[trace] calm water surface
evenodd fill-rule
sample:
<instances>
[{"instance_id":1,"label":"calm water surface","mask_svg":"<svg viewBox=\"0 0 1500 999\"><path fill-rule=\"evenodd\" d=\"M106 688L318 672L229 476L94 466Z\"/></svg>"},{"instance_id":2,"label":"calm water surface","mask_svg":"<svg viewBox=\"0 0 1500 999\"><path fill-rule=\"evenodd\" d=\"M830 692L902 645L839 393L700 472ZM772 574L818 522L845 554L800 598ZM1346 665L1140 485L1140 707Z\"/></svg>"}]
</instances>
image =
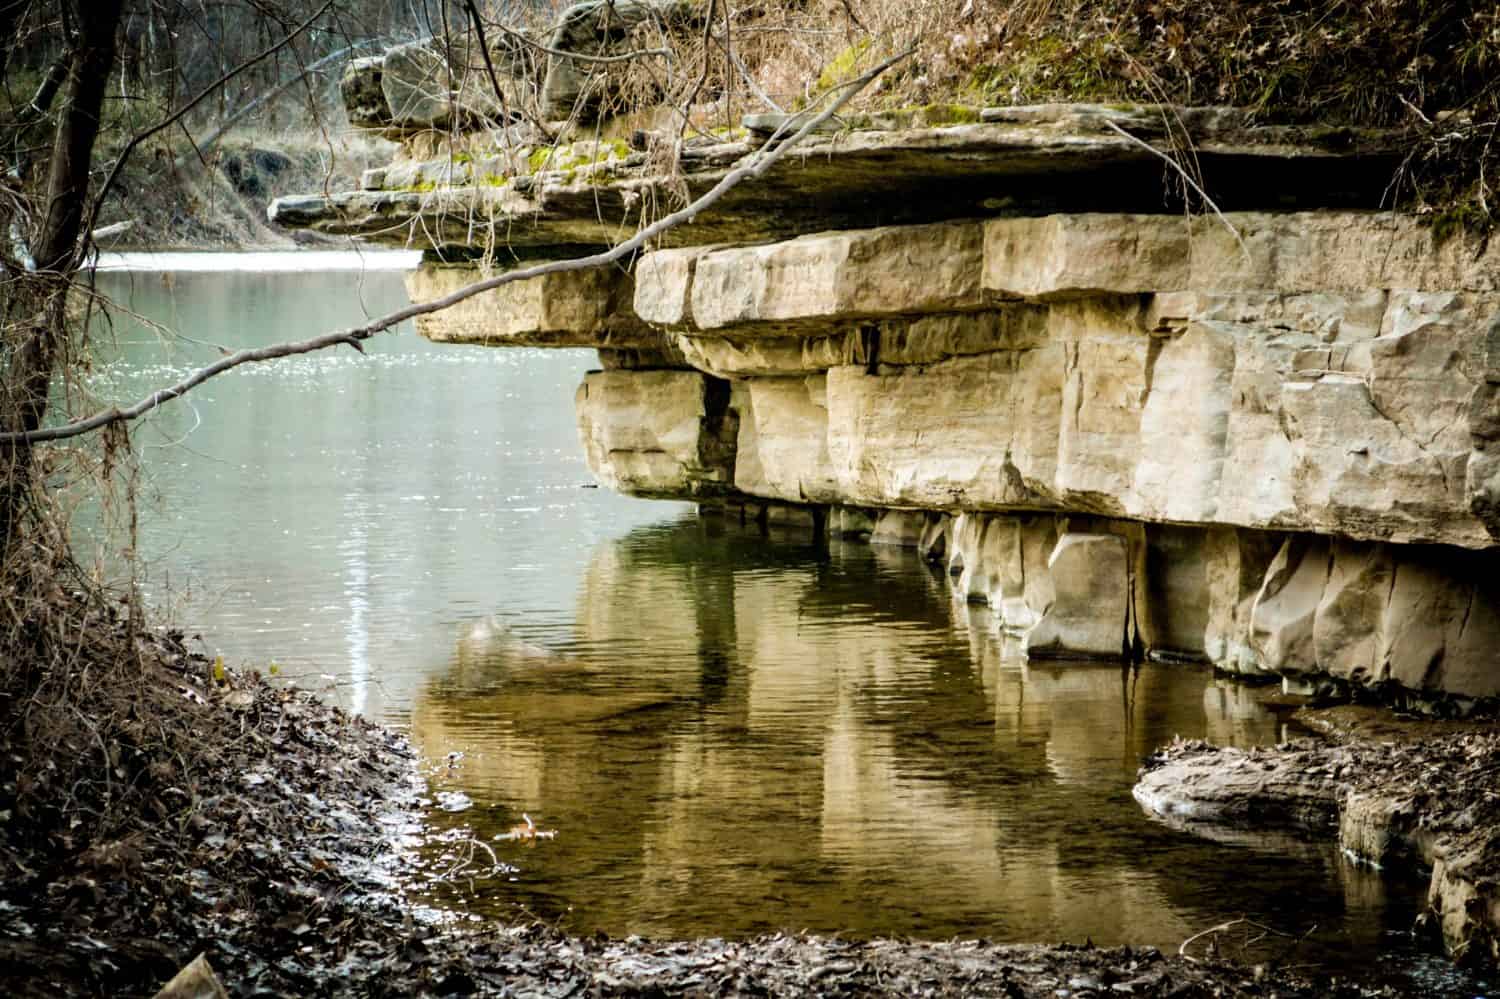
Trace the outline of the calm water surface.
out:
<instances>
[{"instance_id":1,"label":"calm water surface","mask_svg":"<svg viewBox=\"0 0 1500 999\"><path fill-rule=\"evenodd\" d=\"M453 811L433 809L431 855L468 836L494 845L503 873L429 888L434 906L504 916L532 914L583 932L740 936L771 930L1148 943L1169 949L1204 928L1242 915L1270 929L1248 954L1273 957L1307 935L1295 959L1421 978L1423 994L1475 994L1475 983L1438 975L1401 934L1415 910L1416 889L1352 867L1329 851L1253 837L1212 845L1145 819L1128 794L1140 757L1175 735L1244 744L1278 739L1284 725L1249 692L1194 668L1060 663L1028 667L1008 657L984 610L953 604L946 584L908 551L760 535L677 504L635 501L593 487L576 438L571 397L593 354L432 346L407 329L371 341L368 356L330 352L237 371L162 411L136 431L149 507L141 532L151 594L228 661L278 668L356 710L409 729ZM166 271L121 268L99 275L99 287L130 313L162 323L174 336L118 312L112 361L101 364L94 388L110 401L131 401L229 349L309 336L405 305L399 261L299 254L277 258L187 258ZM530 846L494 840L526 813L558 838Z\"/></svg>"}]
</instances>

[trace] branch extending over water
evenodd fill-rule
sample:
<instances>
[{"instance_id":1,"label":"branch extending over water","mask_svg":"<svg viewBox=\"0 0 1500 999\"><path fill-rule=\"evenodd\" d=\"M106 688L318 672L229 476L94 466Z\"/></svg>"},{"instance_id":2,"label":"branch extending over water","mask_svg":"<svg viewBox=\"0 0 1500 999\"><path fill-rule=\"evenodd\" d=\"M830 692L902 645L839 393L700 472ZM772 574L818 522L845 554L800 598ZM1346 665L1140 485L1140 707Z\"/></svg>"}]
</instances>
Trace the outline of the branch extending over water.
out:
<instances>
[{"instance_id":1,"label":"branch extending over water","mask_svg":"<svg viewBox=\"0 0 1500 999\"><path fill-rule=\"evenodd\" d=\"M825 92L824 96L843 91L827 108L805 120L784 142L776 141L798 119L789 119L751 160L733 169L699 199L639 230L632 238L600 254L513 270L466 286L448 295L429 302L407 306L365 324L303 340L238 351L196 371L178 383L158 390L131 406L106 410L63 425L22 433L0 433L0 443L23 441L30 443L68 439L117 423L135 420L214 377L241 365L304 354L345 344L363 352L362 341L410 319L446 309L476 295L508 284L556 273L576 271L612 264L633 254L654 238L694 219L742 182L760 177L808 135L839 112L861 89L914 51L910 49L881 63L864 75Z\"/></svg>"}]
</instances>

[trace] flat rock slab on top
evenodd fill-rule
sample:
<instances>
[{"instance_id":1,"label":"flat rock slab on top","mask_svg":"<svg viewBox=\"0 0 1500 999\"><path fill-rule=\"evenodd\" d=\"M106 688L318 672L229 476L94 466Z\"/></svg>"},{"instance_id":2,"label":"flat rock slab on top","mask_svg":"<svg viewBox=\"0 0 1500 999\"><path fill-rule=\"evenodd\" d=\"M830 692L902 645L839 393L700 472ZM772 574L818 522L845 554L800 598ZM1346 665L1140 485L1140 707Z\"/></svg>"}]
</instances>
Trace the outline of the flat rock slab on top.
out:
<instances>
[{"instance_id":1,"label":"flat rock slab on top","mask_svg":"<svg viewBox=\"0 0 1500 999\"><path fill-rule=\"evenodd\" d=\"M1147 141L1166 147L1149 126L1155 113L1117 111L1145 140L1112 128L1113 118L1090 105L1068 111L1009 110L1014 119L923 127L861 129L811 136L762 177L739 186L670 238L677 245L782 238L834 228L857 228L1019 212L1171 210L1164 201L1163 162ZM491 226L504 229L504 242L511 246L610 245L630 236L640 223L640 206L665 193L643 163L581 178L576 171L546 171L502 184L422 190L356 191L278 199L268 212L273 223L401 245L460 248L485 246ZM1380 134L1223 126L1239 120L1229 112L1183 110L1201 173L1221 208L1377 207L1399 157L1393 137ZM698 170L685 158L688 193L695 198L723 178L729 166L702 164Z\"/></svg>"}]
</instances>

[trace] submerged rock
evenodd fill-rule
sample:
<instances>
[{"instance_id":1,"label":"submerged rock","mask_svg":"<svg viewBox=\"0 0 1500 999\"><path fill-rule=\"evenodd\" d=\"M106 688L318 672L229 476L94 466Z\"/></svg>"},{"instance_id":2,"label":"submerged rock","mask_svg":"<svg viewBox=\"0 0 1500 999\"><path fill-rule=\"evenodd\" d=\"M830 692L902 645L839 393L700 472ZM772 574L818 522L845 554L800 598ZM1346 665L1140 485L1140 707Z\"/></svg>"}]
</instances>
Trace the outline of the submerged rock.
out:
<instances>
[{"instance_id":1,"label":"submerged rock","mask_svg":"<svg viewBox=\"0 0 1500 999\"><path fill-rule=\"evenodd\" d=\"M1331 840L1357 861L1377 866L1431 869L1428 905L1450 953L1461 962L1490 968L1500 964L1500 798L1494 791L1495 774L1500 772L1500 734L1492 726L1439 735L1415 722L1400 741L1372 741L1355 733L1336 743L1309 740L1246 751L1195 742L1177 742L1146 761L1133 792L1143 807L1172 825L1216 839L1246 828L1288 832L1316 840Z\"/></svg>"}]
</instances>

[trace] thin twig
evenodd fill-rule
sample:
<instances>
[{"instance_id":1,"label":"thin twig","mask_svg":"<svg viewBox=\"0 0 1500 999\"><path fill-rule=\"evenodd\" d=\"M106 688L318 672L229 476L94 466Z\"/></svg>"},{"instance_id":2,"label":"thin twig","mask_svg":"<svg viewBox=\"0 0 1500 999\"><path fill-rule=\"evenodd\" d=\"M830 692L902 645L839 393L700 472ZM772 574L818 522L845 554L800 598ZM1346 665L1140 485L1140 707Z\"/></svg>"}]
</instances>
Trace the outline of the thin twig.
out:
<instances>
[{"instance_id":1,"label":"thin twig","mask_svg":"<svg viewBox=\"0 0 1500 999\"><path fill-rule=\"evenodd\" d=\"M216 376L244 364L304 354L345 344L363 352L362 341L410 319L446 309L474 296L512 283L552 274L583 270L614 263L631 255L654 238L678 226L688 224L740 183L762 176L791 149L839 111L862 88L915 50L910 49L885 61L862 76L827 92L845 91L823 111L805 121L786 141L768 145L752 155L751 161L733 169L699 199L639 230L634 237L600 254L509 271L469 285L433 301L409 305L363 325L321 335L306 340L240 350L198 370L172 386L156 390L129 408L115 407L57 427L0 434L0 442L24 441L31 443L68 439L112 424L134 420ZM785 130L792 118L781 126Z\"/></svg>"},{"instance_id":2,"label":"thin twig","mask_svg":"<svg viewBox=\"0 0 1500 999\"><path fill-rule=\"evenodd\" d=\"M1204 936L1228 930L1247 921L1246 917L1240 917L1205 929L1195 934L1183 941L1179 948L1178 955L1191 963L1200 963L1187 952L1187 947Z\"/></svg>"}]
</instances>

